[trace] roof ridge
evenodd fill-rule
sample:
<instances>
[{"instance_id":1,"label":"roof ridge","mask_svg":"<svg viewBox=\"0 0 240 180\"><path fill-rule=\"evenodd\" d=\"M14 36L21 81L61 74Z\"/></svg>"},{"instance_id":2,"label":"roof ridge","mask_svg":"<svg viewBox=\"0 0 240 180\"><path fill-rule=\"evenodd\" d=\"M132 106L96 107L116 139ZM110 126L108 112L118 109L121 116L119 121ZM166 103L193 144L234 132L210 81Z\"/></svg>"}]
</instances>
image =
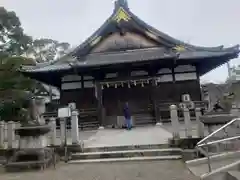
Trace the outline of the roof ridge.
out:
<instances>
[{"instance_id":1,"label":"roof ridge","mask_svg":"<svg viewBox=\"0 0 240 180\"><path fill-rule=\"evenodd\" d=\"M126 0L116 0L115 3L115 7L114 11L116 11L121 7L128 9L128 1Z\"/></svg>"}]
</instances>

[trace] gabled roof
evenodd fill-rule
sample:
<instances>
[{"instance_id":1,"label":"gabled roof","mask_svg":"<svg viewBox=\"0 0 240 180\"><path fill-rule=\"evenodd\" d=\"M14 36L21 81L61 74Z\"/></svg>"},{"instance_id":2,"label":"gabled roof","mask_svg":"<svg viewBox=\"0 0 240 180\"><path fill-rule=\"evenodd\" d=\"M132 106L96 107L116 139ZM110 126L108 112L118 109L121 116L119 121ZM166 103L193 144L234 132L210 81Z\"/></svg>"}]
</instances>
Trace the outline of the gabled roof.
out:
<instances>
[{"instance_id":1,"label":"gabled roof","mask_svg":"<svg viewBox=\"0 0 240 180\"><path fill-rule=\"evenodd\" d=\"M130 61L134 62L138 60L146 60L147 58L151 59L157 50L153 50L150 48L141 50L136 49L135 51L130 51L116 52L115 55L117 58L113 57L114 53L107 52L104 54L97 54L95 53L91 54L91 50L103 40L111 33L118 32L124 29L128 29L132 30L135 29L142 34L155 42L160 46L164 46L167 51L162 54L162 48L159 48L158 56L154 57L159 59L172 57L181 60L212 58L224 57L226 59L216 61L207 67L203 67L201 74L203 74L213 69L227 61L232 58L237 57L239 50L239 45L228 48L223 48L223 46L211 47L204 47L196 46L183 42L172 37L162 32L161 32L144 22L131 12L128 6L127 0L116 0L114 10L112 14L96 32L85 41L70 52L66 55L58 60L47 63L39 64L34 67L23 67L22 71L27 72L42 72L63 70L67 70L71 69L73 65L80 67L95 66L99 66L107 64L111 64L124 63L123 61L130 62ZM148 51L155 52L152 54L148 52L149 58L146 54L144 57L138 56L143 50ZM123 59L122 60L123 56L129 59Z\"/></svg>"},{"instance_id":2,"label":"gabled roof","mask_svg":"<svg viewBox=\"0 0 240 180\"><path fill-rule=\"evenodd\" d=\"M227 51L235 47L224 49L225 48L221 45L222 46L212 47L206 47L196 46L183 42L172 37L156 29L143 21L139 18L133 13L130 10L128 6L127 0L119 0L115 1L115 6L114 10L112 14L97 31L96 31L84 42L77 47L76 47L72 53L72 55L77 56L85 55L95 46L106 36L111 32L116 31L118 31L121 26L134 26L134 28L138 28L138 30L141 30L143 34L144 34L151 39L155 40L155 41L170 47L171 48L181 50L185 49L195 51L208 51L212 52L217 51L223 51L227 50ZM125 24L123 23L121 22L125 22Z\"/></svg>"}]
</instances>

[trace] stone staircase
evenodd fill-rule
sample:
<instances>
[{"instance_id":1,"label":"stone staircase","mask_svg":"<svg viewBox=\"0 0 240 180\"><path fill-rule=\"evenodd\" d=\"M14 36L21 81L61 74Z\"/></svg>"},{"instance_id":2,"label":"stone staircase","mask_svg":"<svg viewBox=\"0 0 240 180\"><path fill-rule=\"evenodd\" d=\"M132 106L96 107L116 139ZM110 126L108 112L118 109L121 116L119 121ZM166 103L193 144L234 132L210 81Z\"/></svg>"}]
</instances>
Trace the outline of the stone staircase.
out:
<instances>
[{"instance_id":1,"label":"stone staircase","mask_svg":"<svg viewBox=\"0 0 240 180\"><path fill-rule=\"evenodd\" d=\"M139 113L137 114L132 115L134 116L134 121L136 126L147 125L156 124L155 116L154 118L153 115L149 113Z\"/></svg>"},{"instance_id":2,"label":"stone staircase","mask_svg":"<svg viewBox=\"0 0 240 180\"><path fill-rule=\"evenodd\" d=\"M181 159L182 157L182 150L178 148L170 148L167 144L163 144L161 145L151 145L129 146L116 146L108 147L86 148L82 151L84 152L74 153L72 154L69 163L72 164L88 163L107 162L115 162L136 161L157 160L174 160Z\"/></svg>"},{"instance_id":3,"label":"stone staircase","mask_svg":"<svg viewBox=\"0 0 240 180\"><path fill-rule=\"evenodd\" d=\"M80 111L79 120L79 129L83 130L87 130L98 129L99 125L99 122L97 118L97 110L93 109L89 110Z\"/></svg>"},{"instance_id":4,"label":"stone staircase","mask_svg":"<svg viewBox=\"0 0 240 180\"><path fill-rule=\"evenodd\" d=\"M228 152L216 155L214 155L210 156L211 172L209 172L208 164L207 162L207 158L201 158L189 161L186 162L187 166L192 173L202 179L207 180L219 180L217 179L224 180L240 180L240 151L237 151L233 152Z\"/></svg>"},{"instance_id":5,"label":"stone staircase","mask_svg":"<svg viewBox=\"0 0 240 180\"><path fill-rule=\"evenodd\" d=\"M228 171L226 175L226 180L240 180L240 171Z\"/></svg>"}]
</instances>

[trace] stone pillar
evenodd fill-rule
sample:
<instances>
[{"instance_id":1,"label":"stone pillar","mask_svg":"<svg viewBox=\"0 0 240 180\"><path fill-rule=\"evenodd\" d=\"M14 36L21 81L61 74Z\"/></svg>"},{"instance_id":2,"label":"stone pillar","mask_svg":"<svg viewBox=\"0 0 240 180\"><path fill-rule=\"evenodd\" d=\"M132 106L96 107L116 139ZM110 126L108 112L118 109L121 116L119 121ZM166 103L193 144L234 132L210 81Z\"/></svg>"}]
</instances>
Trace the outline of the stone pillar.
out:
<instances>
[{"instance_id":1,"label":"stone pillar","mask_svg":"<svg viewBox=\"0 0 240 180\"><path fill-rule=\"evenodd\" d=\"M195 111L196 120L197 124L197 131L198 137L202 137L200 138L204 137L204 125L200 120L200 116L202 115L201 110L200 108L196 108Z\"/></svg>"},{"instance_id":2,"label":"stone pillar","mask_svg":"<svg viewBox=\"0 0 240 180\"><path fill-rule=\"evenodd\" d=\"M231 109L230 112L231 114L235 116L240 117L240 112L238 107L234 104L233 104Z\"/></svg>"},{"instance_id":3,"label":"stone pillar","mask_svg":"<svg viewBox=\"0 0 240 180\"><path fill-rule=\"evenodd\" d=\"M65 143L66 130L64 129L66 128L65 124L65 120L66 119L62 118L60 120L60 131L61 145L64 145Z\"/></svg>"},{"instance_id":4,"label":"stone pillar","mask_svg":"<svg viewBox=\"0 0 240 180\"><path fill-rule=\"evenodd\" d=\"M51 132L51 143L50 144L54 146L57 145L56 139L57 141L56 134L56 118L52 117L50 118Z\"/></svg>"},{"instance_id":5,"label":"stone pillar","mask_svg":"<svg viewBox=\"0 0 240 180\"><path fill-rule=\"evenodd\" d=\"M8 140L8 123L6 122L4 122L4 141L7 142Z\"/></svg>"},{"instance_id":6,"label":"stone pillar","mask_svg":"<svg viewBox=\"0 0 240 180\"><path fill-rule=\"evenodd\" d=\"M4 122L2 121L0 121L0 149L4 147Z\"/></svg>"},{"instance_id":7,"label":"stone pillar","mask_svg":"<svg viewBox=\"0 0 240 180\"><path fill-rule=\"evenodd\" d=\"M173 131L172 129L173 134L173 138L175 139L179 139L180 137L180 127L179 123L178 116L177 106L175 105L171 105L170 108L170 115L172 127Z\"/></svg>"},{"instance_id":8,"label":"stone pillar","mask_svg":"<svg viewBox=\"0 0 240 180\"><path fill-rule=\"evenodd\" d=\"M15 143L16 141L15 147L19 147L20 137L20 136L15 134ZM15 122L15 129L17 129L21 127L21 126L20 122ZM15 131L14 130L14 132L15 132Z\"/></svg>"},{"instance_id":9,"label":"stone pillar","mask_svg":"<svg viewBox=\"0 0 240 180\"><path fill-rule=\"evenodd\" d=\"M77 112L76 110L72 112L71 119L71 132L72 140L72 144L79 144L79 134L78 119L78 110Z\"/></svg>"},{"instance_id":10,"label":"stone pillar","mask_svg":"<svg viewBox=\"0 0 240 180\"><path fill-rule=\"evenodd\" d=\"M184 118L185 126L186 137L192 137L192 133L191 130L192 132L192 127L191 122L189 109L188 108L184 108L183 111Z\"/></svg>"},{"instance_id":11,"label":"stone pillar","mask_svg":"<svg viewBox=\"0 0 240 180\"><path fill-rule=\"evenodd\" d=\"M8 126L7 124L8 130L7 136L8 140L8 148L14 148L15 146L15 123L12 121L8 122Z\"/></svg>"}]
</instances>

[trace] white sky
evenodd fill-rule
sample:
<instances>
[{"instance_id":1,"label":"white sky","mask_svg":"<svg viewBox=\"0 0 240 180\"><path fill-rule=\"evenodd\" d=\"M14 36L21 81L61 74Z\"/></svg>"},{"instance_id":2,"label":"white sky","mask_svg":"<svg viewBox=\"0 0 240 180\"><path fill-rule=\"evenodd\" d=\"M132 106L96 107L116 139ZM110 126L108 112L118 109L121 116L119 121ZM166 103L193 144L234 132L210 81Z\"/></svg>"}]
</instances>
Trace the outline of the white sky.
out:
<instances>
[{"instance_id":1,"label":"white sky","mask_svg":"<svg viewBox=\"0 0 240 180\"><path fill-rule=\"evenodd\" d=\"M153 0L128 0L129 6L132 12L136 14L140 18L149 24L173 37L189 42L194 45L209 46L216 46L220 45L231 46L236 44L240 44L240 0ZM19 17L26 33L36 38L51 38L60 41L68 42L74 46L79 44L89 36L105 21L107 17L111 15L113 8L113 0L0 0L0 6L4 6L7 10L14 10ZM203 81L210 81L221 82L225 80L227 75L226 64L209 73L202 78ZM231 65L235 65L240 64L239 59L231 60Z\"/></svg>"}]
</instances>

